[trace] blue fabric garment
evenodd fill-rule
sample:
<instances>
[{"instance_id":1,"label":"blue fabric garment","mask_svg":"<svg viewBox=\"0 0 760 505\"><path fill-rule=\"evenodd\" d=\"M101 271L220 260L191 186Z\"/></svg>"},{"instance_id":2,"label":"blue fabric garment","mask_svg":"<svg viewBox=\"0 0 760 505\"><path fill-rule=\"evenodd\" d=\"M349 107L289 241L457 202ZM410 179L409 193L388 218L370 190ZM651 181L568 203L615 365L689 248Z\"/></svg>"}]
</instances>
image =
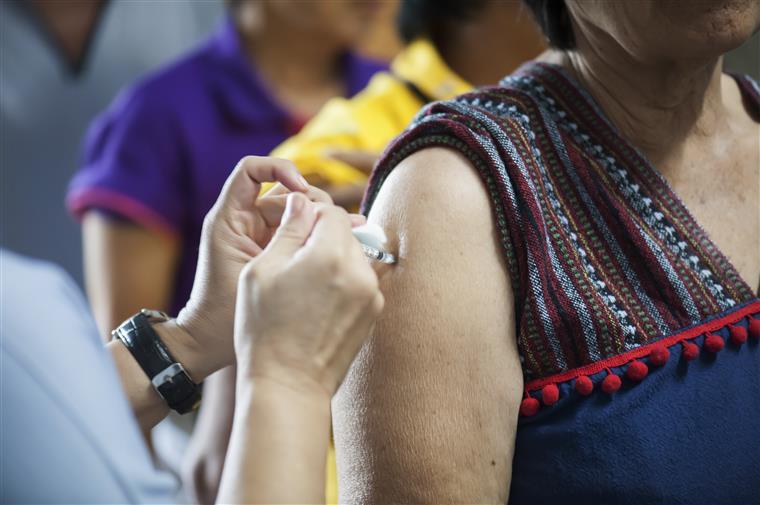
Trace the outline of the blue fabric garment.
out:
<instances>
[{"instance_id":1,"label":"blue fabric garment","mask_svg":"<svg viewBox=\"0 0 760 505\"><path fill-rule=\"evenodd\" d=\"M123 391L114 365L102 344L83 297L74 283L61 269L44 263L24 259L0 248L0 298L3 304L0 319L0 432L2 451L0 462L0 503L170 503L178 485L170 475L155 470L135 419Z\"/></svg>"},{"instance_id":2,"label":"blue fabric garment","mask_svg":"<svg viewBox=\"0 0 760 505\"><path fill-rule=\"evenodd\" d=\"M722 352L713 355L703 349L704 334L691 341L701 349L699 358L689 362L682 358L682 344L669 346L670 358L661 368L650 364L648 376L638 384L624 378L621 390L611 396L600 391L599 384L608 373L604 371L590 376L596 386L592 394L586 398L574 391L574 380L559 383L560 400L552 407L544 407L533 417L521 417L518 425L509 505L536 504L635 504L746 505L760 503L760 342L751 338L741 347L728 342L729 329L725 327L715 332L727 341ZM611 368L614 374L624 375L625 367ZM738 325L746 327L748 319L744 318Z\"/></svg>"}]
</instances>

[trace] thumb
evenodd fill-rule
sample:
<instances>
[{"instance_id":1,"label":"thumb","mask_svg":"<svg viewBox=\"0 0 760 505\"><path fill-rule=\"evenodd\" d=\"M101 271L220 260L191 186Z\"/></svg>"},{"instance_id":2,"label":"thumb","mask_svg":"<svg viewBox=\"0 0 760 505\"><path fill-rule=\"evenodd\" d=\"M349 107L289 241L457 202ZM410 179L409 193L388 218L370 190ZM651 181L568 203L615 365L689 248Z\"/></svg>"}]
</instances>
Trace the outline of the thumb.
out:
<instances>
[{"instance_id":1,"label":"thumb","mask_svg":"<svg viewBox=\"0 0 760 505\"><path fill-rule=\"evenodd\" d=\"M304 244L311 233L317 219L317 215L313 203L304 195L300 193L290 193L287 198L285 210L280 224L271 240L260 256L262 261L285 261L291 258Z\"/></svg>"}]
</instances>

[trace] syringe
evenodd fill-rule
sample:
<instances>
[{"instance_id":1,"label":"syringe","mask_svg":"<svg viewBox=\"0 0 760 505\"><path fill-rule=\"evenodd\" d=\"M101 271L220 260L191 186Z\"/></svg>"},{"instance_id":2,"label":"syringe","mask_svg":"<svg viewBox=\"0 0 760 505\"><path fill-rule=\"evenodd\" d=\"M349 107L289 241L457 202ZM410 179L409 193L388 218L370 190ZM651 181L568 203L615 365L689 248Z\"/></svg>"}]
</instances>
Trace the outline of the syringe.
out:
<instances>
[{"instance_id":1,"label":"syringe","mask_svg":"<svg viewBox=\"0 0 760 505\"><path fill-rule=\"evenodd\" d=\"M369 223L353 228L352 232L361 244L364 255L383 264L396 264L396 257L384 249L387 239L385 234L381 227L375 224Z\"/></svg>"}]
</instances>

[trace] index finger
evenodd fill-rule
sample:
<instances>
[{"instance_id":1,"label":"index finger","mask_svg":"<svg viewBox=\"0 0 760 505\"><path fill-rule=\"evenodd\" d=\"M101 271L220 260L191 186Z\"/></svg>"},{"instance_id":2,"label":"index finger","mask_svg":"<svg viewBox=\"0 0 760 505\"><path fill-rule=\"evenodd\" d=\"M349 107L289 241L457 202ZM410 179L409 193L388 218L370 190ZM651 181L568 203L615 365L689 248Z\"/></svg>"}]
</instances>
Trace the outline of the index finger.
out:
<instances>
[{"instance_id":1,"label":"index finger","mask_svg":"<svg viewBox=\"0 0 760 505\"><path fill-rule=\"evenodd\" d=\"M334 203L328 193L322 189L313 185L309 185L308 188L304 194L313 202L320 203L326 203L330 204ZM282 195L286 195L291 191L281 183L277 183L268 189L267 191L260 195L260 198L267 197L276 197Z\"/></svg>"},{"instance_id":2,"label":"index finger","mask_svg":"<svg viewBox=\"0 0 760 505\"><path fill-rule=\"evenodd\" d=\"M288 160L270 157L246 156L237 165L225 183L218 201L241 209L250 209L259 195L262 182L278 182L291 191L302 192L307 192L310 187L298 171L294 164Z\"/></svg>"}]
</instances>

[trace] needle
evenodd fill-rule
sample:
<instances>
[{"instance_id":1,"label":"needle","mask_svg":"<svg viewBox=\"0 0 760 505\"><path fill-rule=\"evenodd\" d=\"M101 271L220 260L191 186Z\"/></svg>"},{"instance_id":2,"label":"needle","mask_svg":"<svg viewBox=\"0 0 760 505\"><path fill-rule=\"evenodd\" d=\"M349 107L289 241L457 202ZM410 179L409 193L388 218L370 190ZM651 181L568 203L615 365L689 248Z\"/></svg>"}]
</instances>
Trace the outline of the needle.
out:
<instances>
[{"instance_id":1,"label":"needle","mask_svg":"<svg viewBox=\"0 0 760 505\"><path fill-rule=\"evenodd\" d=\"M396 263L396 259L394 255L385 251L373 247L362 243L361 245L365 256L375 260L381 263L388 264L392 264Z\"/></svg>"},{"instance_id":2,"label":"needle","mask_svg":"<svg viewBox=\"0 0 760 505\"><path fill-rule=\"evenodd\" d=\"M392 264L396 263L396 257L392 254L386 251L383 246L387 241L385 233L378 225L368 223L357 227L352 230L353 234L361 244L364 254L371 259L386 264Z\"/></svg>"}]
</instances>

